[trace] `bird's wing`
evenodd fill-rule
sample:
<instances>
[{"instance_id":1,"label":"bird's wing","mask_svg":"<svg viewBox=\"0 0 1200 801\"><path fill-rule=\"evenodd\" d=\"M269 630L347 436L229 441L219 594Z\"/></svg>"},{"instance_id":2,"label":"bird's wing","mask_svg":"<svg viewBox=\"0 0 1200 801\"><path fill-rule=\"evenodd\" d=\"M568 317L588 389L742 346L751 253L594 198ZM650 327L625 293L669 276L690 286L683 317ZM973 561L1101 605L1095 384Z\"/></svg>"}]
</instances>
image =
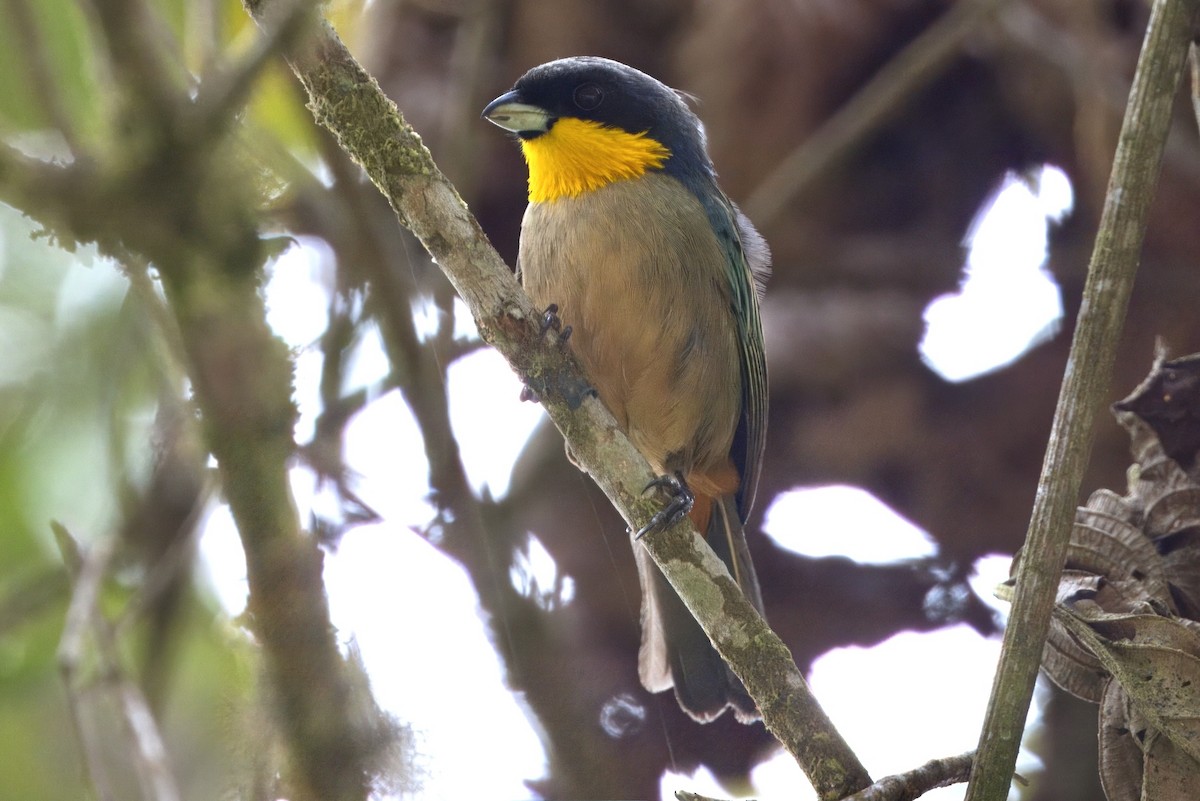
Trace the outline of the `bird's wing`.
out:
<instances>
[{"instance_id":1,"label":"bird's wing","mask_svg":"<svg viewBox=\"0 0 1200 801\"><path fill-rule=\"evenodd\" d=\"M765 351L759 304L770 269L770 251L765 241L741 211L718 190L704 202L726 256L733 308L740 346L743 405L733 447L733 459L741 474L741 486L738 497L740 514L744 521L749 515L754 503L766 439L768 388Z\"/></svg>"}]
</instances>

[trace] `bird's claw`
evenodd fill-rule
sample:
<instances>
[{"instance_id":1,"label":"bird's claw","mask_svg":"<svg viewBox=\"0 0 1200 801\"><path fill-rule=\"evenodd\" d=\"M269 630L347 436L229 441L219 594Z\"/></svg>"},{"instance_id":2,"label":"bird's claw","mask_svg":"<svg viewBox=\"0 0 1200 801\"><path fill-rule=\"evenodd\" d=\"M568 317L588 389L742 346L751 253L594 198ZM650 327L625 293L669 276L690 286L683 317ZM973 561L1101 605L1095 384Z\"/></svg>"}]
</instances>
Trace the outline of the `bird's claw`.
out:
<instances>
[{"instance_id":1,"label":"bird's claw","mask_svg":"<svg viewBox=\"0 0 1200 801\"><path fill-rule=\"evenodd\" d=\"M544 337L551 331L555 332L558 345L564 348L572 333L572 326L563 326L559 313L559 305L552 303L546 307L541 316L540 327L540 334ZM541 401L538 392L528 385L523 385L520 395L520 400L537 403Z\"/></svg>"},{"instance_id":2,"label":"bird's claw","mask_svg":"<svg viewBox=\"0 0 1200 801\"><path fill-rule=\"evenodd\" d=\"M540 403L543 394L550 393L566 401L570 409L577 409L589 395L596 396L598 392L581 378L556 375L547 375L540 383L533 386L527 384L523 386L520 395L520 400ZM565 354L569 347L568 341L573 331L572 326L564 326L559 315L559 306L551 302L540 315L539 334L545 338L551 331L555 332L551 344L555 345Z\"/></svg>"},{"instance_id":3,"label":"bird's claw","mask_svg":"<svg viewBox=\"0 0 1200 801\"><path fill-rule=\"evenodd\" d=\"M673 526L692 510L696 497L678 475L664 474L651 481L644 489L643 493L655 488L661 488L667 492L669 499L664 507L651 518L634 536L635 541L653 531L659 531Z\"/></svg>"},{"instance_id":4,"label":"bird's claw","mask_svg":"<svg viewBox=\"0 0 1200 801\"><path fill-rule=\"evenodd\" d=\"M572 326L563 326L561 319L558 314L559 308L557 304L551 303L543 312L541 324L541 332L543 336L549 331L552 330L556 332L560 343L567 341L572 333Z\"/></svg>"}]
</instances>

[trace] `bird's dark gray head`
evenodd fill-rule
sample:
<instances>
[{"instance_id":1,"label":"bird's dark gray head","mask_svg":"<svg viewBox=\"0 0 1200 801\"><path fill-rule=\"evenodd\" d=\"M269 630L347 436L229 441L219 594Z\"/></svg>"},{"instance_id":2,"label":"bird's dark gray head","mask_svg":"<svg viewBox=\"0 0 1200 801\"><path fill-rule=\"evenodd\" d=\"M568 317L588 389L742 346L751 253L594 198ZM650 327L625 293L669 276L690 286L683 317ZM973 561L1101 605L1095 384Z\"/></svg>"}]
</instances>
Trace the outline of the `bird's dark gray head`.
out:
<instances>
[{"instance_id":1,"label":"bird's dark gray head","mask_svg":"<svg viewBox=\"0 0 1200 801\"><path fill-rule=\"evenodd\" d=\"M705 148L703 128L680 94L655 78L622 63L601 57L581 56L552 61L533 68L517 80L512 90L493 101L483 112L484 117L526 139L536 138L550 129L558 119L570 117L591 121L635 134L644 133L667 147L673 156L665 167L669 173L675 170L712 172Z\"/></svg>"}]
</instances>

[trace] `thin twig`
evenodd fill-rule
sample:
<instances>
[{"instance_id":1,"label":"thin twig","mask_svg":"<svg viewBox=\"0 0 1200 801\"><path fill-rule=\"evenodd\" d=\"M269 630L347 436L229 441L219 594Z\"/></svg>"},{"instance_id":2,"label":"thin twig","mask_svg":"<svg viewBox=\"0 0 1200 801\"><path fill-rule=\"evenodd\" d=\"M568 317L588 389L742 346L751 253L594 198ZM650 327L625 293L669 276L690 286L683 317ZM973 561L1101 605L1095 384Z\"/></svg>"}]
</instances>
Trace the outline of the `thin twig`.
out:
<instances>
[{"instance_id":1,"label":"thin twig","mask_svg":"<svg viewBox=\"0 0 1200 801\"><path fill-rule=\"evenodd\" d=\"M52 522L52 526L64 562L75 583L58 648L57 658L75 734L83 754L88 783L95 791L100 801L111 801L114 797L103 759L97 750L95 740L88 735L84 720L83 703L77 678L86 650L86 637L91 628L91 618L95 613L101 583L113 550L113 539L107 538L93 548L89 559L85 561L78 551L77 545L64 528Z\"/></svg>"},{"instance_id":2,"label":"thin twig","mask_svg":"<svg viewBox=\"0 0 1200 801\"><path fill-rule=\"evenodd\" d=\"M935 78L960 51L963 44L1006 0L965 0L954 4L934 23L893 58L839 110L781 161L743 205L747 215L761 227L768 227L791 199L803 193L819 177L835 165L921 88Z\"/></svg>"},{"instance_id":3,"label":"thin twig","mask_svg":"<svg viewBox=\"0 0 1200 801\"><path fill-rule=\"evenodd\" d=\"M1012 612L1003 643L1001 659L980 738L977 760L966 796L967 801L999 801L1007 796L1045 639L1084 469L1087 463L1095 414L1107 398L1116 349L1125 317L1160 168L1173 103L1189 45L1195 33L1200 4L1195 0L1159 0L1155 1L1124 120L1077 323L1036 496L1023 556L1018 568Z\"/></svg>"},{"instance_id":4,"label":"thin twig","mask_svg":"<svg viewBox=\"0 0 1200 801\"><path fill-rule=\"evenodd\" d=\"M842 801L911 801L934 789L968 781L975 755L973 751L955 756L932 760L910 771L880 779L871 786L848 797Z\"/></svg>"},{"instance_id":5,"label":"thin twig","mask_svg":"<svg viewBox=\"0 0 1200 801\"><path fill-rule=\"evenodd\" d=\"M99 609L100 591L114 552L116 537L105 537L81 557L73 539L64 527L55 523L53 529L65 562L75 578L75 588L68 611L58 653L58 660L77 737L84 755L91 784L101 799L112 798L97 739L89 735L84 724L82 689L79 674L86 655L89 640L93 643L101 679L114 696L123 719L130 746L126 751L131 757L145 798L154 801L179 801L180 797L157 722L142 692L121 667L112 628Z\"/></svg>"},{"instance_id":6,"label":"thin twig","mask_svg":"<svg viewBox=\"0 0 1200 801\"><path fill-rule=\"evenodd\" d=\"M950 757L932 760L912 770L880 779L871 785L841 800L846 801L913 801L931 790L968 781L974 757L974 751ZM676 801L719 801L721 800L686 791L676 791Z\"/></svg>"},{"instance_id":7,"label":"thin twig","mask_svg":"<svg viewBox=\"0 0 1200 801\"><path fill-rule=\"evenodd\" d=\"M318 122L330 129L344 149L360 164L443 270L472 311L483 339L497 348L521 378L540 397L550 417L562 431L577 462L583 466L636 531L648 521L661 504L641 491L655 477L644 457L630 443L605 407L593 397L573 354L541 331L540 315L492 247L454 189L433 162L427 149L373 80L351 56L332 29L324 24L308 48L300 48L290 64L309 94L309 106ZM716 555L687 521L641 542L756 701L767 726L803 768L822 799L837 799L871 784L869 775L818 705L786 647L747 600ZM249 12L258 19L268 2L246 1Z\"/></svg>"}]
</instances>

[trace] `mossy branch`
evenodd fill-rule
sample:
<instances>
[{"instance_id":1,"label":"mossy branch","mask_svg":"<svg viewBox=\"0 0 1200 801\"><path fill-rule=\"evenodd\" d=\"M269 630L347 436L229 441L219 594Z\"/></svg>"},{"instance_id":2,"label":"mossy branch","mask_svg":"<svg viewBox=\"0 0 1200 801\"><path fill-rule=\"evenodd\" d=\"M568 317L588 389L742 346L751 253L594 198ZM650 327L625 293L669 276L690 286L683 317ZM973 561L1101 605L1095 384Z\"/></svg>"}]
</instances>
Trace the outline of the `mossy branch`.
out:
<instances>
[{"instance_id":1,"label":"mossy branch","mask_svg":"<svg viewBox=\"0 0 1200 801\"><path fill-rule=\"evenodd\" d=\"M1068 543L1083 473L1089 457L1094 416L1107 400L1115 354L1134 281L1171 118L1171 114L1189 46L1196 33L1200 3L1195 0L1155 0L1127 106L1074 335L1019 568L1011 615L1004 637L1000 665L993 688L966 797L967 801L1000 801L1007 797Z\"/></svg>"},{"instance_id":2,"label":"mossy branch","mask_svg":"<svg viewBox=\"0 0 1200 801\"><path fill-rule=\"evenodd\" d=\"M649 464L631 444L603 405L595 399L571 351L541 332L541 316L493 248L456 191L438 169L421 140L327 24L323 24L314 39L291 58L291 66L309 94L309 108L386 197L404 224L417 236L469 306L483 338L507 359L522 381L533 389L566 439L576 460L592 477L635 530L646 523L660 504L641 492L654 477ZM744 596L719 560L687 520L642 542L759 705L766 725L795 757L823 799L837 799L870 784L869 776L815 701L785 644L772 632ZM262 19L272 2L246 0L247 9L255 19Z\"/></svg>"}]
</instances>

